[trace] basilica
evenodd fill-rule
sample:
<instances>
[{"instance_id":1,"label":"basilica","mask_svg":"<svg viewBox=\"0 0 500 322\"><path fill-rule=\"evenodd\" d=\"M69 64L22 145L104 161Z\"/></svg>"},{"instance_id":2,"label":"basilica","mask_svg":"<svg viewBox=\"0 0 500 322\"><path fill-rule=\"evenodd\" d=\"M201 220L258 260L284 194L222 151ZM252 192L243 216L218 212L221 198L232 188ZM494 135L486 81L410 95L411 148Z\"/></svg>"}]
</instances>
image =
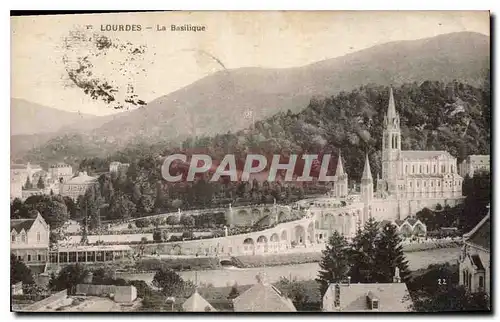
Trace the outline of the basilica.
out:
<instances>
[{"instance_id":1,"label":"basilica","mask_svg":"<svg viewBox=\"0 0 500 322\"><path fill-rule=\"evenodd\" d=\"M376 179L376 189L367 154L366 157L359 191L348 190L348 175L344 169L341 156L339 155L334 181L333 189L328 197L315 200L310 210L312 215L318 219L318 229L324 231L327 236L329 231L336 230L347 236L354 235L358 224L363 224L368 218L372 217L379 221L400 221L412 216L425 207L435 210L437 206L454 206L462 202L462 183L463 179L458 173L456 158L446 151L417 151L401 149L401 139L400 118L396 108L392 89L390 89L388 108L384 120L384 124L382 148L382 175Z\"/></svg>"}]
</instances>

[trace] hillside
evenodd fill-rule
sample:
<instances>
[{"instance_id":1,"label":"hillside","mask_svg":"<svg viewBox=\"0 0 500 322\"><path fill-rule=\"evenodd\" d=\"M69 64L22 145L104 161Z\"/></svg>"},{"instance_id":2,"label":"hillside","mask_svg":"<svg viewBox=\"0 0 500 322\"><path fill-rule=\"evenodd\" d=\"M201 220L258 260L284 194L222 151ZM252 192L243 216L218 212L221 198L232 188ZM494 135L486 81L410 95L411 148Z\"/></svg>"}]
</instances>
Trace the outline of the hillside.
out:
<instances>
[{"instance_id":1,"label":"hillside","mask_svg":"<svg viewBox=\"0 0 500 322\"><path fill-rule=\"evenodd\" d=\"M78 157L90 156L84 148L88 146L96 155L104 155L132 144L150 144L177 141L182 138L233 132L251 125L252 117L244 118L245 110L253 110L254 121L264 119L282 111L298 112L304 109L312 97L323 98L367 84L396 85L413 82L436 81L448 82L454 80L478 87L482 85L489 70L489 38L481 34L463 32L437 36L432 38L410 41L401 41L384 44L339 57L296 68L280 69L246 68L220 71L172 93L155 99L145 107L124 113L89 133L77 138L84 145ZM68 152L55 146L60 140L56 139L29 153L29 157L43 158L49 155L53 158L68 156ZM51 153L55 149L59 150L58 154Z\"/></svg>"},{"instance_id":2,"label":"hillside","mask_svg":"<svg viewBox=\"0 0 500 322\"><path fill-rule=\"evenodd\" d=\"M69 125L86 120L92 120L95 116L91 115L64 111L44 106L21 99L11 98L11 135L29 135L56 132Z\"/></svg>"}]
</instances>

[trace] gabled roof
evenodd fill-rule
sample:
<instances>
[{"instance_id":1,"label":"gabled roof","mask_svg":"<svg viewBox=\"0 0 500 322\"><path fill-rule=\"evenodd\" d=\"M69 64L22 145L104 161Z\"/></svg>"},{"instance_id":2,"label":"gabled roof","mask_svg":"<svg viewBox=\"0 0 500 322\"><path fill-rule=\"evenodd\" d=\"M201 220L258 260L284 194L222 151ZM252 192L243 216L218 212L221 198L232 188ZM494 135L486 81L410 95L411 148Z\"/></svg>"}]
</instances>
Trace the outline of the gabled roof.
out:
<instances>
[{"instance_id":1,"label":"gabled roof","mask_svg":"<svg viewBox=\"0 0 500 322\"><path fill-rule=\"evenodd\" d=\"M197 292L197 289L183 304L182 306L185 312L200 312L215 311L217 310Z\"/></svg>"},{"instance_id":2,"label":"gabled roof","mask_svg":"<svg viewBox=\"0 0 500 322\"><path fill-rule=\"evenodd\" d=\"M11 232L13 228L17 233L22 233L20 232L24 229L25 232L29 231L31 228L36 219L37 218L33 219L11 219Z\"/></svg>"},{"instance_id":3,"label":"gabled roof","mask_svg":"<svg viewBox=\"0 0 500 322\"><path fill-rule=\"evenodd\" d=\"M401 151L401 156L402 158L413 159L427 159L436 158L443 155L444 156L448 158L452 158L451 154L449 152L445 151L417 151L409 150L407 151Z\"/></svg>"},{"instance_id":4,"label":"gabled roof","mask_svg":"<svg viewBox=\"0 0 500 322\"><path fill-rule=\"evenodd\" d=\"M470 255L471 261L475 266L477 270L484 270L484 267L480 258L479 255L476 254L471 256Z\"/></svg>"},{"instance_id":5,"label":"gabled roof","mask_svg":"<svg viewBox=\"0 0 500 322\"><path fill-rule=\"evenodd\" d=\"M407 287L405 283L362 283L354 284L339 284L340 292L340 311L346 312L367 311L374 311L369 309L367 303L367 296L373 299L379 299L378 309L374 312L406 312L410 310L410 306L412 303ZM330 300L335 301L335 284L330 284L326 292L330 292Z\"/></svg>"},{"instance_id":6,"label":"gabled roof","mask_svg":"<svg viewBox=\"0 0 500 322\"><path fill-rule=\"evenodd\" d=\"M296 312L296 309L291 300L282 295L280 291L270 284L259 282L233 300L234 312Z\"/></svg>"},{"instance_id":7,"label":"gabled roof","mask_svg":"<svg viewBox=\"0 0 500 322\"><path fill-rule=\"evenodd\" d=\"M474 245L478 246L488 251L490 250L490 242L491 244L490 237L491 232L490 217L490 211L488 211L488 214L468 233L464 236L465 242Z\"/></svg>"}]
</instances>

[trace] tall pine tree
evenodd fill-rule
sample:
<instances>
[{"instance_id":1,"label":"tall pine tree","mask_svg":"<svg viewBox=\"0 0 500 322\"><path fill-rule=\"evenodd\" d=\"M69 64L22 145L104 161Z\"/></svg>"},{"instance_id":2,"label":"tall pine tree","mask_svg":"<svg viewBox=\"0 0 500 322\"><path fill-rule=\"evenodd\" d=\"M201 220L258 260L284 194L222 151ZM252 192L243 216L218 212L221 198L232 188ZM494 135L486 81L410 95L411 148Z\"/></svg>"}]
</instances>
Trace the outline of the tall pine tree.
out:
<instances>
[{"instance_id":1,"label":"tall pine tree","mask_svg":"<svg viewBox=\"0 0 500 322\"><path fill-rule=\"evenodd\" d=\"M364 226L363 230L359 230L353 239L351 244L352 248L350 257L351 261L351 266L350 275L353 282L366 283L372 283L375 276L374 268L376 255L377 253L376 244L379 233L379 223L371 216Z\"/></svg>"},{"instance_id":2,"label":"tall pine tree","mask_svg":"<svg viewBox=\"0 0 500 322\"><path fill-rule=\"evenodd\" d=\"M320 291L322 296L325 293L330 283L340 282L347 277L349 270L349 245L344 236L335 231L334 231L327 244L326 245L326 249L322 251L322 259L319 264L320 268L319 275L316 280L320 285Z\"/></svg>"},{"instance_id":3,"label":"tall pine tree","mask_svg":"<svg viewBox=\"0 0 500 322\"><path fill-rule=\"evenodd\" d=\"M401 281L405 282L409 275L408 262L403 252L403 248L400 237L394 225L389 222L382 230L380 237L376 241L375 273L375 281L381 283L392 283L396 267L399 267L400 273Z\"/></svg>"}]
</instances>

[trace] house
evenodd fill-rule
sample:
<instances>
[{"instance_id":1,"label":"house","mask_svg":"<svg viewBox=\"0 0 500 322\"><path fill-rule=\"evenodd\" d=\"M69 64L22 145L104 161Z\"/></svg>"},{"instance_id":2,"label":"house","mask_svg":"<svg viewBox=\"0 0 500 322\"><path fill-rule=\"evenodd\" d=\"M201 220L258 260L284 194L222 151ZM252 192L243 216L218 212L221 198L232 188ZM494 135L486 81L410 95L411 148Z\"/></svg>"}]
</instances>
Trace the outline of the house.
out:
<instances>
[{"instance_id":1,"label":"house","mask_svg":"<svg viewBox=\"0 0 500 322\"><path fill-rule=\"evenodd\" d=\"M465 178L467 175L472 178L474 175L476 173L484 171L486 172L490 172L490 155L469 155L460 163L459 167L460 175Z\"/></svg>"},{"instance_id":2,"label":"house","mask_svg":"<svg viewBox=\"0 0 500 322\"><path fill-rule=\"evenodd\" d=\"M323 297L323 312L407 312L411 310L412 302L406 284L401 282L397 268L393 283L359 283L355 284L350 282L339 284L330 284Z\"/></svg>"},{"instance_id":3,"label":"house","mask_svg":"<svg viewBox=\"0 0 500 322\"><path fill-rule=\"evenodd\" d=\"M213 312L217 311L212 305L199 294L197 290L195 290L195 292L183 303L182 307L185 312Z\"/></svg>"},{"instance_id":4,"label":"house","mask_svg":"<svg viewBox=\"0 0 500 322\"><path fill-rule=\"evenodd\" d=\"M35 219L11 219L11 253L17 256L17 258L32 268L38 266L45 266L48 260L50 227L45 221L39 212Z\"/></svg>"},{"instance_id":5,"label":"house","mask_svg":"<svg viewBox=\"0 0 500 322\"><path fill-rule=\"evenodd\" d=\"M470 292L479 292L483 291L490 296L490 262L491 258L490 249L490 237L491 233L490 212L489 212L471 231L463 236L464 245L459 260L459 284L465 286Z\"/></svg>"},{"instance_id":6,"label":"house","mask_svg":"<svg viewBox=\"0 0 500 322\"><path fill-rule=\"evenodd\" d=\"M80 195L84 195L88 188L96 184L97 184L97 178L88 175L87 172L79 172L78 176L75 177L61 184L60 194L63 196L68 196L72 198L72 199L76 201Z\"/></svg>"},{"instance_id":7,"label":"house","mask_svg":"<svg viewBox=\"0 0 500 322\"><path fill-rule=\"evenodd\" d=\"M295 312L297 311L291 300L282 294L279 290L269 283L267 281L263 273L257 275L257 283L237 297L233 301L233 307L235 312Z\"/></svg>"}]
</instances>

